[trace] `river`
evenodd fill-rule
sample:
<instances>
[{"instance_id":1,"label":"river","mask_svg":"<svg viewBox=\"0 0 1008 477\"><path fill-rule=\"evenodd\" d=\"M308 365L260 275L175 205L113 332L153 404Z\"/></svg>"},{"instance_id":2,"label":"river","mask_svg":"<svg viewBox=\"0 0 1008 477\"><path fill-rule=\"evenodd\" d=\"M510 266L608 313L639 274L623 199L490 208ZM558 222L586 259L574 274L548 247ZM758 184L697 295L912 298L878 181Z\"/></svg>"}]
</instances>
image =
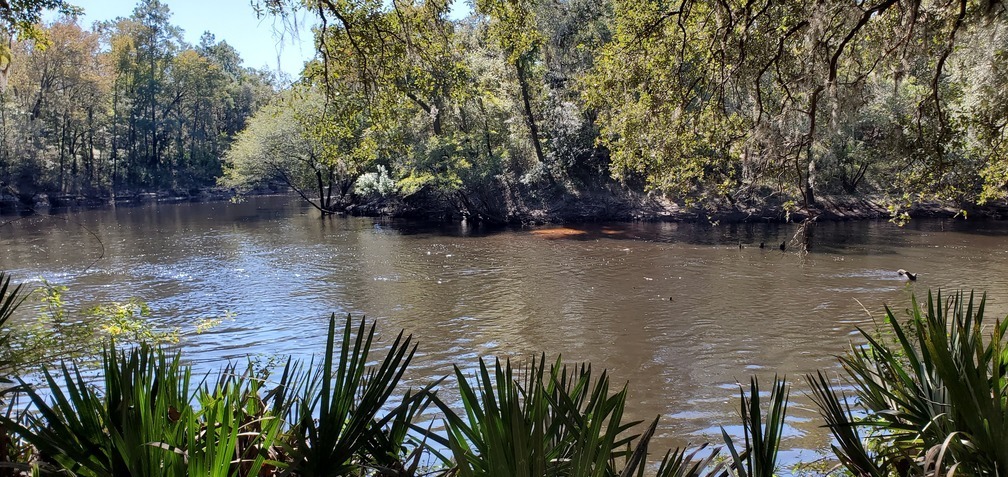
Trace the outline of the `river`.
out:
<instances>
[{"instance_id":1,"label":"river","mask_svg":"<svg viewBox=\"0 0 1008 477\"><path fill-rule=\"evenodd\" d=\"M930 288L987 290L992 313L1003 317L1008 311L1008 222L969 220L915 220L901 228L881 220L817 224L807 254L777 248L794 233L794 225L757 224L733 225L638 223L489 231L457 224L444 226L368 218L325 218L290 197L257 197L242 203L161 204L22 217L0 217L0 266L20 281L42 278L69 287L70 308L135 297L152 305L158 325L181 328L184 354L199 370L211 370L227 359L290 354L305 357L322 352L329 313L361 315L377 320L380 334L389 340L402 328L419 340L419 351L407 379L414 385L451 374L453 362L471 373L482 355L526 360L541 353L610 370L614 383L629 382L628 413L640 420L663 416L652 450L720 438L720 425L737 432L738 382L757 374L768 385L775 373L788 376L794 400L784 442L786 461L815 459L830 440L805 393L804 374L820 369L837 371L836 357L858 338L855 327L871 327L885 304L905 310L912 290L923 294ZM198 335L195 322L234 312L234 318ZM901 267L921 274L910 284L896 274Z\"/></svg>"}]
</instances>

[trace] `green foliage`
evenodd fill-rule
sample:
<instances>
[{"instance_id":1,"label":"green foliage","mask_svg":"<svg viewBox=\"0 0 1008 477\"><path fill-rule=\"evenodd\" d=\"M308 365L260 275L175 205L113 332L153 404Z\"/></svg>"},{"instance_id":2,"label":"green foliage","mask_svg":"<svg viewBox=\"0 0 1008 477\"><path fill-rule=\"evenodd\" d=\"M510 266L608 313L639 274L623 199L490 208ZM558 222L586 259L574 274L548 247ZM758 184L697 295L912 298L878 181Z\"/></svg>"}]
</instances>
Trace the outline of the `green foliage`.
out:
<instances>
[{"instance_id":1,"label":"green foliage","mask_svg":"<svg viewBox=\"0 0 1008 477\"><path fill-rule=\"evenodd\" d=\"M776 473L776 461L785 420L789 394L785 381L776 377L769 398L770 403L764 419L760 403L760 391L757 377L750 380L750 391L748 398L740 385L740 413L742 418L745 448L738 449L734 441L722 427L722 433L724 441L732 458L732 470L740 477L773 477Z\"/></svg>"},{"instance_id":2,"label":"green foliage","mask_svg":"<svg viewBox=\"0 0 1008 477\"><path fill-rule=\"evenodd\" d=\"M712 450L705 455L702 454L709 444L704 444L691 450L685 448L681 449L670 450L664 457L657 470L656 477L712 477L722 473L723 464L714 465L713 462L719 458L719 449Z\"/></svg>"},{"instance_id":3,"label":"green foliage","mask_svg":"<svg viewBox=\"0 0 1008 477\"><path fill-rule=\"evenodd\" d=\"M134 298L124 303L114 302L93 307L85 313L90 319L91 323L99 323L99 327L113 339L135 343L178 343L178 330L168 331L159 331L152 328L149 322L152 312L150 308L146 303Z\"/></svg>"},{"instance_id":4,"label":"green foliage","mask_svg":"<svg viewBox=\"0 0 1008 477\"><path fill-rule=\"evenodd\" d=\"M274 80L269 73L241 67L241 61L233 47L206 34L196 47L185 43L178 28L170 23L171 11L159 0L141 0L131 16L99 23L90 30L81 27L69 4L61 1L13 1L14 11L33 5L59 6L68 15L43 25L36 10L32 27L39 35L22 38L10 46L11 68L3 70L10 87L0 93L4 114L0 115L0 181L9 186L4 192L19 196L27 203L42 192L55 199L64 196L106 197L136 188L151 190L173 189L182 195L212 184L221 173L222 156L249 116L273 94Z\"/></svg>"},{"instance_id":5,"label":"green foliage","mask_svg":"<svg viewBox=\"0 0 1008 477\"><path fill-rule=\"evenodd\" d=\"M404 201L434 197L472 219L515 219L515 211L491 203L524 204L621 184L635 193L660 193L686 205L752 208L789 201L812 210L822 194L872 195L894 204L893 216L902 221L906 205L934 199L966 206L1001 201L1008 197L1008 102L1003 79L1008 71L1008 11L998 2L823 1L683 2L608 0L475 0L469 18L450 20L451 2L443 0L252 1L254 11L294 25L295 12L306 11L321 20L314 32L319 58L309 63L285 98L272 101L276 81L268 73L245 68L233 47L206 34L197 45L186 45L162 0L141 0L132 14L85 31L70 18L35 26L42 7L73 13L75 8L62 1L23 1L0 9L6 29L23 29L25 39L0 52L0 65L14 87L0 95L6 114L0 116L0 180L26 202L43 192L52 196L109 195L135 189L168 189L189 192L217 183L245 191L261 186L287 185L327 215L374 196L373 187L355 195L355 181L382 164L397 187L384 190Z\"/></svg>"},{"instance_id":6,"label":"green foliage","mask_svg":"<svg viewBox=\"0 0 1008 477\"><path fill-rule=\"evenodd\" d=\"M172 354L145 344L125 351L117 350L114 340L102 355L102 386L93 386L78 366L64 363L56 373L43 366L44 393L22 380L17 390L27 395L31 411L20 417L0 416L0 425L30 444L43 459L35 465L47 472L69 471L82 476L140 475L216 475L225 476L265 475L287 467L296 475L368 475L371 468L389 472L416 472L421 444L411 442L413 420L426 408L428 389L415 394L408 392L389 410L393 395L415 351L410 337L399 336L376 368L369 365L375 329L362 320L355 332L349 317L341 337L335 334L335 314L330 321L326 353L319 365L304 372L299 364L289 362L275 387L267 387L268 373L258 374L251 362L242 374L232 365L225 366L215 383L192 387L190 366L181 364L179 352ZM339 354L334 354L337 339L341 339ZM404 457L414 448L412 461Z\"/></svg>"},{"instance_id":7,"label":"green foliage","mask_svg":"<svg viewBox=\"0 0 1008 477\"><path fill-rule=\"evenodd\" d=\"M82 12L80 8L64 0L10 0L0 5L0 46L0 93L7 87L6 76L12 60L11 52L9 47L11 40L31 40L43 45L48 45L48 38L44 31L38 27L44 10L54 10L65 16L74 16Z\"/></svg>"},{"instance_id":8,"label":"green foliage","mask_svg":"<svg viewBox=\"0 0 1008 477\"><path fill-rule=\"evenodd\" d=\"M409 172L396 184L405 197L429 187L435 190L451 193L460 190L464 185L463 176L472 166L468 159L469 151L454 136L449 138L433 138L427 143L417 147L409 166Z\"/></svg>"},{"instance_id":9,"label":"green foliage","mask_svg":"<svg viewBox=\"0 0 1008 477\"><path fill-rule=\"evenodd\" d=\"M225 321L234 321L235 319L236 313L229 311L225 311L223 315L214 317L206 318L197 321L195 328L195 333L200 334L204 333L220 325Z\"/></svg>"},{"instance_id":10,"label":"green foliage","mask_svg":"<svg viewBox=\"0 0 1008 477\"><path fill-rule=\"evenodd\" d=\"M972 294L967 298L962 292L944 300L940 292L935 296L930 293L924 308L914 298L908 323L904 326L888 308L886 322L894 338L892 344L861 331L869 344L854 348L842 361L848 379L859 399L857 407L850 405L846 397L833 390L830 382L822 375L810 379L814 384L814 397L838 442L837 455L850 471L858 475L884 475L891 469L912 469L916 472L941 473L945 469L972 475L1003 474L1008 468L1008 457L1004 452L1008 437L1008 383L1004 375L1008 367L1008 355L1004 351L1008 320L987 324L983 321L985 297L976 305Z\"/></svg>"},{"instance_id":11,"label":"green foliage","mask_svg":"<svg viewBox=\"0 0 1008 477\"><path fill-rule=\"evenodd\" d=\"M465 414L460 417L452 408L435 396L434 401L445 415L448 437L446 444L453 454L454 473L464 476L487 475L507 475L520 476L551 475L591 476L631 475L642 466L641 456L654 427L636 443L637 451L632 451L636 436L626 435L627 431L636 424L622 421L627 392L625 388L614 394L609 394L609 379L605 373L593 380L590 366L566 367L557 362L548 366L544 356L516 373L509 362L494 361L492 374L485 361L480 361L479 373L471 383L456 365L455 370ZM626 467L618 467L621 460Z\"/></svg>"},{"instance_id":12,"label":"green foliage","mask_svg":"<svg viewBox=\"0 0 1008 477\"><path fill-rule=\"evenodd\" d=\"M634 2L614 0L614 39L599 50L594 69L580 80L588 104L600 112L601 141L612 153L612 173L625 180L639 175L652 188L678 196L761 200L768 194L783 192L812 206L818 193L863 191L968 202L1003 196L1005 179L996 152L1002 147L1005 124L1003 103L989 95L1005 86L991 77L991 66L1002 68L1007 17L1004 8L986 9L978 2L915 4L911 7L889 0L854 4L845 0L822 2L702 2L689 0L673 7L657 1Z\"/></svg>"},{"instance_id":13,"label":"green foliage","mask_svg":"<svg viewBox=\"0 0 1008 477\"><path fill-rule=\"evenodd\" d=\"M99 355L109 339L115 339L121 343L158 345L178 342L180 329L160 330L152 324L152 311L147 304L135 298L122 302L111 302L80 311L69 310L63 297L68 288L43 281L41 286L32 293L38 297L39 311L34 321L22 321L12 324L9 344L0 348L2 359L19 369L29 369L42 365L54 365L63 360L89 360Z\"/></svg>"},{"instance_id":14,"label":"green foliage","mask_svg":"<svg viewBox=\"0 0 1008 477\"><path fill-rule=\"evenodd\" d=\"M63 365L56 373L43 367L43 374L50 399L22 381L21 385L35 411L26 415L24 423L0 416L0 422L31 444L55 466L83 476L139 475L170 475L183 464L181 457L151 445L153 441L174 446L183 445L188 414L193 412L190 406L190 370L181 364L178 353L173 356L146 346L142 346L128 351L117 351L113 348L103 353L103 385L101 391L90 385L76 365Z\"/></svg>"},{"instance_id":15,"label":"green foliage","mask_svg":"<svg viewBox=\"0 0 1008 477\"><path fill-rule=\"evenodd\" d=\"M10 277L6 272L0 271L0 328L6 328L8 321L14 313L17 308L28 298L28 294L23 293L22 289L23 285L21 283L11 288ZM0 345L6 345L6 335L4 335L3 341L0 341Z\"/></svg>"},{"instance_id":16,"label":"green foliage","mask_svg":"<svg viewBox=\"0 0 1008 477\"><path fill-rule=\"evenodd\" d=\"M82 476L140 475L186 476L191 475L224 476L259 475L265 464L274 467L283 465L269 458L283 422L283 418L270 414L260 397L263 380L251 375L251 368L239 376L233 366L226 367L214 387L205 385L193 396L190 367L181 365L178 353L170 355L161 350L143 346L127 351L106 351L101 369L104 380L101 392L85 380L79 368L63 366L61 374L43 370L50 399L23 382L21 389L29 398L33 411L26 414L23 422L4 417L0 421L33 446L46 460L38 464L46 471L69 471Z\"/></svg>"},{"instance_id":17,"label":"green foliage","mask_svg":"<svg viewBox=\"0 0 1008 477\"><path fill-rule=\"evenodd\" d=\"M522 196L548 196L563 188L575 193L609 184L609 175L636 192L658 192L690 206L757 208L769 201L797 203L808 212L823 194L872 194L899 205L935 199L971 205L1004 198L1008 192L1004 150L1007 111L1003 97L1008 17L1004 8L985 8L979 2L906 4L889 0L861 3L839 0L823 2L708 2L689 0L673 6L659 1L581 0L542 2L519 0L478 0L471 17L453 23L445 18L445 2L416 0L386 3L363 1L312 3L312 8L328 27L316 33L322 59L306 71L306 78L336 87L349 81L364 91L368 113L376 129L377 161L390 167L404 197L430 190L455 199L462 215L477 218L494 215L480 204L520 183ZM301 4L285 0L255 3L286 19Z\"/></svg>"},{"instance_id":18,"label":"green foliage","mask_svg":"<svg viewBox=\"0 0 1008 477\"><path fill-rule=\"evenodd\" d=\"M264 379L254 374L251 363L244 373L238 374L233 364L225 367L214 387L204 386L197 394L196 399L198 411L187 414L185 447L177 448L158 442L151 445L171 451L182 456L186 465L185 472L178 475L193 476L261 476L263 470L282 468L287 465L276 460L277 454L275 447L280 432L284 426L283 417L272 414L262 399Z\"/></svg>"},{"instance_id":19,"label":"green foliage","mask_svg":"<svg viewBox=\"0 0 1008 477\"><path fill-rule=\"evenodd\" d=\"M375 329L373 322L369 329L363 318L354 333L351 319L347 317L340 342L338 355L334 354L336 337L336 318L334 314L330 319L326 351L319 366L310 373L300 373L297 366L288 365L280 381L286 384L285 396L290 398L289 418L293 425L285 445L292 471L298 474L316 476L353 474L375 464L388 464L387 459L398 457L402 440L385 434L387 425L404 419L407 424L416 408L412 405L417 398L407 393L391 411L384 412L416 350L410 336L398 335L376 369L368 366ZM382 443L393 447L378 446Z\"/></svg>"},{"instance_id":20,"label":"green foliage","mask_svg":"<svg viewBox=\"0 0 1008 477\"><path fill-rule=\"evenodd\" d=\"M812 398L820 409L822 416L837 442L831 445L834 454L843 466L856 476L882 477L889 475L889 462L872 455L866 447L866 441L859 428L859 420L845 393L834 390L828 377L820 371L815 376L809 375L807 378L812 388Z\"/></svg>"},{"instance_id":21,"label":"green foliage","mask_svg":"<svg viewBox=\"0 0 1008 477\"><path fill-rule=\"evenodd\" d=\"M278 180L289 186L315 207L324 213L331 213L349 201L354 183L375 158L375 144L360 94L347 89L329 99L319 87L307 86L286 91L252 117L247 128L239 134L235 144L226 154L227 165L220 183L226 186L246 190Z\"/></svg>"},{"instance_id":22,"label":"green foliage","mask_svg":"<svg viewBox=\"0 0 1008 477\"><path fill-rule=\"evenodd\" d=\"M0 386L9 383L8 373L16 362L8 351L11 345L10 340L9 321L18 307L28 298L28 294L23 293L21 284L11 287L10 276L0 270ZM3 397L4 392L0 392L0 404L4 404Z\"/></svg>"}]
</instances>

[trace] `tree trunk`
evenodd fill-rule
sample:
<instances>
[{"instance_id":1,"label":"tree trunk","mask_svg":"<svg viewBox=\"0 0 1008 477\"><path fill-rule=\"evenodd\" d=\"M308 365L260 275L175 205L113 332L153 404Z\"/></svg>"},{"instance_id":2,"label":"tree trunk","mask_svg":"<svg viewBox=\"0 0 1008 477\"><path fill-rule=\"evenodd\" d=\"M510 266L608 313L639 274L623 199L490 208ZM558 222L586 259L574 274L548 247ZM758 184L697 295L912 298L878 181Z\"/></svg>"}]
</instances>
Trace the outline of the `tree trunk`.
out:
<instances>
[{"instance_id":1,"label":"tree trunk","mask_svg":"<svg viewBox=\"0 0 1008 477\"><path fill-rule=\"evenodd\" d=\"M87 111L87 125L84 133L87 135L86 141L82 140L86 145L87 150L84 156L84 164L86 176L87 188L90 189L94 179L94 139L93 109L88 108Z\"/></svg>"},{"instance_id":2,"label":"tree trunk","mask_svg":"<svg viewBox=\"0 0 1008 477\"><path fill-rule=\"evenodd\" d=\"M58 189L61 194L64 192L65 170L65 154L67 119L65 113L64 115L61 130L59 150L59 178Z\"/></svg>"},{"instance_id":3,"label":"tree trunk","mask_svg":"<svg viewBox=\"0 0 1008 477\"><path fill-rule=\"evenodd\" d=\"M803 198L806 209L816 206L816 196L814 190L814 181L812 177L814 173L814 161L809 161L809 173L806 175L803 187Z\"/></svg>"},{"instance_id":4,"label":"tree trunk","mask_svg":"<svg viewBox=\"0 0 1008 477\"><path fill-rule=\"evenodd\" d=\"M322 172L319 168L313 166L317 182L317 186L319 201L319 208L323 215L330 215L333 213L327 199Z\"/></svg>"},{"instance_id":5,"label":"tree trunk","mask_svg":"<svg viewBox=\"0 0 1008 477\"><path fill-rule=\"evenodd\" d=\"M8 134L6 108L5 106L6 96L5 92L0 91L0 154L2 154L2 160L0 160L0 182L6 181L8 169L10 165L10 158Z\"/></svg>"},{"instance_id":6,"label":"tree trunk","mask_svg":"<svg viewBox=\"0 0 1008 477\"><path fill-rule=\"evenodd\" d=\"M815 193L814 190L816 166L813 151L813 144L815 140L815 134L817 126L817 112L818 100L823 91L823 86L819 86L813 92L810 98L810 102L808 111L809 121L809 129L805 138L806 160L804 177L799 170L800 185L802 190L803 199L806 210L816 205Z\"/></svg>"},{"instance_id":7,"label":"tree trunk","mask_svg":"<svg viewBox=\"0 0 1008 477\"><path fill-rule=\"evenodd\" d=\"M524 67L521 59L517 59L514 63L519 83L527 125L529 129L530 136L534 147L537 159L540 164L545 164L545 159L540 140L538 127L536 123L532 109L528 84Z\"/></svg>"},{"instance_id":8,"label":"tree trunk","mask_svg":"<svg viewBox=\"0 0 1008 477\"><path fill-rule=\"evenodd\" d=\"M118 165L117 161L118 157L117 151L118 141L118 129L119 117L118 102L119 82L117 76L113 86L113 110L112 137L110 145L110 152L112 163L112 169L110 182L112 203L114 204L115 200L117 182Z\"/></svg>"},{"instance_id":9,"label":"tree trunk","mask_svg":"<svg viewBox=\"0 0 1008 477\"><path fill-rule=\"evenodd\" d=\"M427 113L432 119L432 127L433 135L440 137L442 134L442 127L441 109L437 105L438 101L429 104L421 99L414 93L412 91L406 90L405 95Z\"/></svg>"}]
</instances>

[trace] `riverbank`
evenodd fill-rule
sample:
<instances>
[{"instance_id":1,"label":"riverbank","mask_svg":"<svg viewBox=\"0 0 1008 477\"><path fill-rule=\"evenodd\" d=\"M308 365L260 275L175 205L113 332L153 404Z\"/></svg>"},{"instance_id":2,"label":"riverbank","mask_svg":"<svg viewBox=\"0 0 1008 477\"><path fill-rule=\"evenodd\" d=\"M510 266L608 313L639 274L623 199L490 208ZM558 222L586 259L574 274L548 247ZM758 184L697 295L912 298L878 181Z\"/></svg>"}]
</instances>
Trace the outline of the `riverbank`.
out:
<instances>
[{"instance_id":1,"label":"riverbank","mask_svg":"<svg viewBox=\"0 0 1008 477\"><path fill-rule=\"evenodd\" d=\"M502 191L495 197L450 196L420 193L409 196L372 200L348 206L341 212L357 216L402 218L448 222L465 220L502 225L527 225L646 221L651 222L776 223L799 222L809 218L837 221L887 219L893 218L892 199L882 196L821 196L813 208L801 209L772 198L757 206L722 201L709 201L702 206L693 206L655 194L645 194L616 186L585 192L560 191L550 194ZM153 203L203 202L231 200L236 196L233 190L216 187L187 191L124 191L111 198L85 195L38 195L30 201L6 193L0 194L0 214L29 213L46 209L82 208ZM949 202L922 201L902 210L911 218L983 218L999 220L1008 219L1008 200L982 205L960 205ZM275 187L252 191L243 195L268 195L285 193L284 189Z\"/></svg>"},{"instance_id":2,"label":"riverbank","mask_svg":"<svg viewBox=\"0 0 1008 477\"><path fill-rule=\"evenodd\" d=\"M0 215L37 212L48 209L98 208L106 206L123 205L133 205L153 203L205 202L230 200L235 197L234 191L226 188L215 187L181 191L166 190L160 191L122 191L112 196L88 194L40 194L30 197L21 197L5 192L0 192ZM283 189L264 189L252 192L252 195L260 195L286 193Z\"/></svg>"},{"instance_id":3,"label":"riverbank","mask_svg":"<svg viewBox=\"0 0 1008 477\"><path fill-rule=\"evenodd\" d=\"M779 200L770 199L756 207L726 201L709 201L702 206L692 206L660 195L640 193L617 187L588 192L573 193L564 192L545 197L502 195L495 205L486 200L474 201L457 198L424 196L403 199L397 198L372 201L347 207L346 212L352 215L423 219L437 219L447 221L466 219L503 225L539 225L551 223L569 224L574 223L645 221L654 222L767 223L799 222L809 218L836 221L888 219L893 217L892 199L882 196L821 196L813 208L803 209ZM899 210L912 218L986 218L1000 220L1008 219L1008 201L980 205L962 205L949 202L923 201Z\"/></svg>"}]
</instances>

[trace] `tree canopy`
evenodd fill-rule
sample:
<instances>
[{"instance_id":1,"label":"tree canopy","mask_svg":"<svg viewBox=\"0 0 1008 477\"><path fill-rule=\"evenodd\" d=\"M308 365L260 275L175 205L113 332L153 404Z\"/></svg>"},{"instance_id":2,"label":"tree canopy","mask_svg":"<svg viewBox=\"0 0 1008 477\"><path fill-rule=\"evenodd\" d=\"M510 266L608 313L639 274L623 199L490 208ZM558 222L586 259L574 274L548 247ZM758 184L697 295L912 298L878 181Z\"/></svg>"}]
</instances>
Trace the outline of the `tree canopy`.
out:
<instances>
[{"instance_id":1,"label":"tree canopy","mask_svg":"<svg viewBox=\"0 0 1008 477\"><path fill-rule=\"evenodd\" d=\"M1005 5L1001 2L933 2L884 0L876 2L710 2L686 0L670 6L657 2L616 2L616 38L601 50L599 67L583 79L583 91L604 117L602 141L613 153L613 170L618 174L641 172L654 187L682 193L712 185L720 194L747 197L769 177L784 178L808 205L815 203L816 192L843 189L853 193L866 177L879 181L875 186L900 194L927 194L956 200L979 201L1004 195L1005 177L993 171L1003 168L1005 109L975 93L1004 90L1003 76L1005 56Z\"/></svg>"},{"instance_id":2,"label":"tree canopy","mask_svg":"<svg viewBox=\"0 0 1008 477\"><path fill-rule=\"evenodd\" d=\"M469 19L445 20L446 5L436 1L318 1L301 3L273 0L261 5L275 15L287 15L303 5L322 20L319 48L323 62L340 61L353 66L373 96L386 98L383 108L429 117L435 134L407 139L429 145L450 138L475 141L472 117L481 118L487 147L467 149L469 163L500 163L506 175L541 189L585 187L576 177L600 164L618 181L698 205L717 203L746 206L777 197L797 208L814 208L821 194L872 194L888 197L895 207L918 200L937 199L967 204L1004 199L1008 181L1005 148L1006 5L1003 1L839 0L804 2L681 0L675 2L608 0L478 0ZM508 133L495 151L492 131ZM485 108L489 103L499 108L500 117Z\"/></svg>"},{"instance_id":3,"label":"tree canopy","mask_svg":"<svg viewBox=\"0 0 1008 477\"><path fill-rule=\"evenodd\" d=\"M453 18L448 0L256 0L251 5L261 14L288 20L305 11L317 19L314 35L317 54L288 92L274 100L269 75L244 68L234 48L208 34L196 46L183 43L166 6L157 0L143 0L130 17L111 20L90 33L65 20L46 26L59 52L46 51L38 40L16 41L11 54L26 60L11 63L12 91L4 94L2 173L12 185L31 175L38 190L190 188L221 182L243 188L275 180L296 188L327 214L375 197L356 194L355 181L383 177L381 200L436 202L474 220L510 221L523 209L551 210L573 200L622 194L658 197L701 208L753 210L768 204L815 213L825 196L869 196L890 204L893 215L917 201L938 200L966 207L1008 197L1008 86L1008 7L1003 0L825 0L817 2L754 0L477 0L466 18ZM275 154L276 140L299 142L297 154ZM250 115L249 129L230 147Z\"/></svg>"},{"instance_id":4,"label":"tree canopy","mask_svg":"<svg viewBox=\"0 0 1008 477\"><path fill-rule=\"evenodd\" d=\"M170 190L183 193L213 184L222 172L222 157L234 136L245 127L246 119L275 93L272 74L243 67L236 49L206 33L197 46L183 42L180 29L171 23L171 10L159 0L142 0L130 16L98 23L91 31L81 27L74 16L63 16L48 24L32 23L32 34L12 43L7 86L0 94L0 180L6 193L15 193L28 203L36 194L106 196L146 190ZM77 10L62 2L36 2L36 8L58 6L63 13L73 15ZM28 10L15 17L39 21L39 9ZM12 9L23 8L24 1L8 5Z\"/></svg>"}]
</instances>

